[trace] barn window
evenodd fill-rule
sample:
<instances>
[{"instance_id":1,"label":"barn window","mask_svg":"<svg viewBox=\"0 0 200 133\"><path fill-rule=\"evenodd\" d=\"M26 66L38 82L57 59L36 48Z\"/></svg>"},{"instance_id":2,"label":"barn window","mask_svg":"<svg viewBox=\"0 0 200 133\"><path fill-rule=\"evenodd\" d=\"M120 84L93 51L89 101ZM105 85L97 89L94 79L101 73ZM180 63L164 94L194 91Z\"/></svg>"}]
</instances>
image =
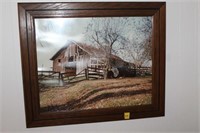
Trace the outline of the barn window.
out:
<instances>
[{"instance_id":1,"label":"barn window","mask_svg":"<svg viewBox=\"0 0 200 133\"><path fill-rule=\"evenodd\" d=\"M58 59L59 64L61 61L61 59Z\"/></svg>"},{"instance_id":2,"label":"barn window","mask_svg":"<svg viewBox=\"0 0 200 133\"><path fill-rule=\"evenodd\" d=\"M83 55L84 53L84 52L80 47L78 50L79 55Z\"/></svg>"},{"instance_id":3,"label":"barn window","mask_svg":"<svg viewBox=\"0 0 200 133\"><path fill-rule=\"evenodd\" d=\"M93 59L91 60L91 64L97 64L97 60Z\"/></svg>"},{"instance_id":4,"label":"barn window","mask_svg":"<svg viewBox=\"0 0 200 133\"><path fill-rule=\"evenodd\" d=\"M74 58L72 55L70 58L69 56L68 62L73 62Z\"/></svg>"}]
</instances>

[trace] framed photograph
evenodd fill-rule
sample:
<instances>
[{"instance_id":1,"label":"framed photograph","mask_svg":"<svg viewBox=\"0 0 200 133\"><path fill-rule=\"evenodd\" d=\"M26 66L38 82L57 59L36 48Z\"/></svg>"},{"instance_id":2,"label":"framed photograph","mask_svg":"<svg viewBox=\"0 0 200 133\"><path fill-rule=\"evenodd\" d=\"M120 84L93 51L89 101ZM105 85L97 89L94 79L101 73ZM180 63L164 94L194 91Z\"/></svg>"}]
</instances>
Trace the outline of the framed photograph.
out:
<instances>
[{"instance_id":1,"label":"framed photograph","mask_svg":"<svg viewBox=\"0 0 200 133\"><path fill-rule=\"evenodd\" d=\"M18 3L19 24L23 78L26 119L27 127L36 127L83 123L133 119L142 118L164 116L165 98L165 37L166 31L165 27L166 15L165 2L93 2L87 3L73 2L71 3Z\"/></svg>"}]
</instances>

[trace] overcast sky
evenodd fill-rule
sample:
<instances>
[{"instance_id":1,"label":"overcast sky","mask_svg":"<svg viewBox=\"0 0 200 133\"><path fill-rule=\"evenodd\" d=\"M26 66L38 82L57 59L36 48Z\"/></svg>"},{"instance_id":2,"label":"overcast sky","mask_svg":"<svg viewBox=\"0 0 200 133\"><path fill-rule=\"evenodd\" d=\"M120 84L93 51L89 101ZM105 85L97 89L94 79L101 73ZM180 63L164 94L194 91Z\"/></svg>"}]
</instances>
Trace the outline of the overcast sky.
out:
<instances>
[{"instance_id":1,"label":"overcast sky","mask_svg":"<svg viewBox=\"0 0 200 133\"><path fill-rule=\"evenodd\" d=\"M52 18L48 19L35 19L36 37L37 53L38 63L38 67L40 67L47 68L52 67L52 61L50 61L50 58L63 46L69 41L74 40L81 42L84 40L84 34L83 34L87 25L89 21L90 20L86 18L79 20L81 19L75 18Z\"/></svg>"},{"instance_id":2,"label":"overcast sky","mask_svg":"<svg viewBox=\"0 0 200 133\"><path fill-rule=\"evenodd\" d=\"M42 68L46 70L52 67L52 61L50 61L50 58L63 46L69 41L84 42L88 43L85 37L84 33L86 32L86 28L91 20L93 18L47 18L43 19L35 19L36 40L37 50L37 51L38 66L40 70ZM131 27L131 26L127 28L132 32L127 32L127 36L131 36L129 35L132 34L132 36L136 34L136 27ZM142 17L132 17L132 20L139 24ZM138 40L142 40L144 36L140 35ZM102 18L97 18L100 19Z\"/></svg>"}]
</instances>

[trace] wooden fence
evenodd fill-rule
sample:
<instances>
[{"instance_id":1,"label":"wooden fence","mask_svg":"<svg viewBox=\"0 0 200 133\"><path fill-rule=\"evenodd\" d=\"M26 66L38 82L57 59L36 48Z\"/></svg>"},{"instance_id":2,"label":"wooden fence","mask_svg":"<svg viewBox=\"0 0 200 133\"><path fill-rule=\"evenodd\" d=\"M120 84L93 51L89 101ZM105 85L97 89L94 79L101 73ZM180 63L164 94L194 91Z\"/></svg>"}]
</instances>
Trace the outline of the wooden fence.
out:
<instances>
[{"instance_id":1,"label":"wooden fence","mask_svg":"<svg viewBox=\"0 0 200 133\"><path fill-rule=\"evenodd\" d=\"M152 70L151 67L138 67L140 68L136 68L136 75L139 75L137 76L142 75L148 75L152 74Z\"/></svg>"},{"instance_id":2,"label":"wooden fence","mask_svg":"<svg viewBox=\"0 0 200 133\"><path fill-rule=\"evenodd\" d=\"M87 68L82 70L82 71L75 75L69 76L69 74L67 73L61 73L61 77L64 82L70 83L79 82L83 80L96 79L102 79L104 74L103 73L103 69L97 68L87 67Z\"/></svg>"},{"instance_id":3,"label":"wooden fence","mask_svg":"<svg viewBox=\"0 0 200 133\"><path fill-rule=\"evenodd\" d=\"M103 79L104 77L104 70L102 68L88 67L87 68L82 70L82 71L77 74L75 73L76 71L72 69L73 70L68 70L64 73L57 72L51 71L38 71L38 78L39 80L43 80L56 79L63 82L63 84L67 84L79 82L84 80L97 79ZM151 74L151 68L147 67L139 67L141 68L134 69L132 69L136 71L136 76L140 76L148 74Z\"/></svg>"},{"instance_id":4,"label":"wooden fence","mask_svg":"<svg viewBox=\"0 0 200 133\"><path fill-rule=\"evenodd\" d=\"M60 79L61 77L61 73L60 72L50 71L38 71L38 79L41 80L45 80L57 78Z\"/></svg>"}]
</instances>

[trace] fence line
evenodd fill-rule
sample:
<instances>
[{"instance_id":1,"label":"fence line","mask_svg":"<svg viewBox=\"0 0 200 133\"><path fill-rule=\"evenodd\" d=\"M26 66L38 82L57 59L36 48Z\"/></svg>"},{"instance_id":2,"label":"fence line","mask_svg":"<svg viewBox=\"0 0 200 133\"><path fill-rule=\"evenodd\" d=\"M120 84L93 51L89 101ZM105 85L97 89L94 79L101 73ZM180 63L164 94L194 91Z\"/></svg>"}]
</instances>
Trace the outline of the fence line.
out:
<instances>
[{"instance_id":1,"label":"fence line","mask_svg":"<svg viewBox=\"0 0 200 133\"><path fill-rule=\"evenodd\" d=\"M68 70L64 73L52 71L38 71L38 79L41 80L45 80L59 78L57 79L62 81L62 82L67 84L72 83L79 82L84 80L95 79L103 79L104 77L104 70L101 68L91 67L87 67L87 68L82 70L82 71L77 74L74 73L77 71L73 70ZM140 67L132 70L136 70L137 74L138 75L142 75L147 72L150 72L151 74L151 68L149 67Z\"/></svg>"},{"instance_id":2,"label":"fence line","mask_svg":"<svg viewBox=\"0 0 200 133\"><path fill-rule=\"evenodd\" d=\"M59 80L61 77L61 76L60 72L50 71L38 71L38 76L39 80L45 80L46 78L46 80L50 78L53 78L58 77Z\"/></svg>"}]
</instances>

